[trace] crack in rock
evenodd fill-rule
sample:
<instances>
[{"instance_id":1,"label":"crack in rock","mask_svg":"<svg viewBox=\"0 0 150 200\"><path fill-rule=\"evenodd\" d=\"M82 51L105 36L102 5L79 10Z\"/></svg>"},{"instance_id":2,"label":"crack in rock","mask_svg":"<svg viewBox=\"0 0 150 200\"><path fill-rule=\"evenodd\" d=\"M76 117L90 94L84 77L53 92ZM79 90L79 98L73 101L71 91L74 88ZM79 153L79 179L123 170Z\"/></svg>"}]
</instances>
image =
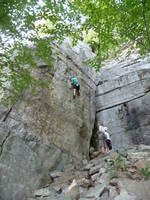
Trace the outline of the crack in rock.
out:
<instances>
[{"instance_id":1,"label":"crack in rock","mask_svg":"<svg viewBox=\"0 0 150 200\"><path fill-rule=\"evenodd\" d=\"M2 155L3 151L4 145L6 141L9 137L10 135L10 131L9 131L4 140L3 140L1 145L0 146L1 147L0 152L0 157Z\"/></svg>"}]
</instances>

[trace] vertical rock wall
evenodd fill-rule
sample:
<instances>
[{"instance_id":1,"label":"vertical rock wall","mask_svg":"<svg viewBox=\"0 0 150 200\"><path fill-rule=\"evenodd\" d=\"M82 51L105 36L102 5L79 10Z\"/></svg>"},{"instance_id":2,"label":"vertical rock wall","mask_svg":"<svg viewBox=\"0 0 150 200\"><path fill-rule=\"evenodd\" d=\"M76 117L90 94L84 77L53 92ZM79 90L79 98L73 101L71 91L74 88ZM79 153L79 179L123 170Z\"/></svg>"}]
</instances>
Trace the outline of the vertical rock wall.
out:
<instances>
[{"instance_id":1,"label":"vertical rock wall","mask_svg":"<svg viewBox=\"0 0 150 200\"><path fill-rule=\"evenodd\" d=\"M85 66L84 61L94 56L88 46L84 46L81 42L75 47L71 47L70 40L66 40L61 47L54 43L53 44L53 51L55 71L54 75L52 78L50 67L39 63L39 69L34 73L36 77L40 77L48 80L51 79L51 83L47 89L38 89L37 95L33 97L28 90L25 92L23 101L17 102L16 103L6 121L2 122L7 112L5 108L1 107L0 118L1 116L0 141L1 145L0 160L0 200L19 200L24 198L43 183L50 181L48 174L48 171L52 169L57 169L62 170L67 163L73 163L77 165L81 164L84 158L88 158L90 141L95 118L95 106L96 76L95 72ZM81 90L80 95L73 99L73 92L70 79L72 75L76 75L79 79Z\"/></svg>"},{"instance_id":2,"label":"vertical rock wall","mask_svg":"<svg viewBox=\"0 0 150 200\"><path fill-rule=\"evenodd\" d=\"M9 110L0 106L0 200L17 200L24 199L37 188L51 181L48 174L49 170L56 169L63 170L64 166L69 163L79 166L84 158L88 158L90 143L96 115L97 121L108 127L112 137L112 141L114 149L127 148L131 145L136 144L150 144L150 65L148 61L139 59L134 61L121 63L116 65L101 69L100 75L97 75L95 71L85 66L84 61L95 56L89 47L80 42L74 47L71 46L70 40L66 40L60 47L54 41L53 46L53 52L55 71L53 76L50 67L45 64L39 63L39 69L33 73L37 79L39 77L48 80L52 80L47 89L38 89L37 95L33 97L29 91L25 91L23 101L16 102L5 123L3 120ZM73 99L73 92L70 79L75 74L79 79L81 90L81 95Z\"/></svg>"},{"instance_id":3,"label":"vertical rock wall","mask_svg":"<svg viewBox=\"0 0 150 200\"><path fill-rule=\"evenodd\" d=\"M127 148L131 145L138 144L150 144L150 81L150 64L147 59L138 59L136 60L128 61L106 67L101 70L101 73L98 86L97 85L96 102L97 117L98 121L102 123L109 128L109 132L111 133L112 137L112 141L114 149Z\"/></svg>"}]
</instances>

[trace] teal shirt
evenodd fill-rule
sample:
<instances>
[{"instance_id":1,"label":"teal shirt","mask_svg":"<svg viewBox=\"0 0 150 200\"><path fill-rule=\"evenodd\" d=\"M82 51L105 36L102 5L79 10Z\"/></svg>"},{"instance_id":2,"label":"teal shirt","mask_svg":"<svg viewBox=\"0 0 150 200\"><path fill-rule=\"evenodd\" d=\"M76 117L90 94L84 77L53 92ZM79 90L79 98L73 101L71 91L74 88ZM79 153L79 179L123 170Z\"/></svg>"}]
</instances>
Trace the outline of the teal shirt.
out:
<instances>
[{"instance_id":1,"label":"teal shirt","mask_svg":"<svg viewBox=\"0 0 150 200\"><path fill-rule=\"evenodd\" d=\"M76 77L72 77L72 79L71 79L74 85L78 85L79 83L78 84L78 79Z\"/></svg>"}]
</instances>

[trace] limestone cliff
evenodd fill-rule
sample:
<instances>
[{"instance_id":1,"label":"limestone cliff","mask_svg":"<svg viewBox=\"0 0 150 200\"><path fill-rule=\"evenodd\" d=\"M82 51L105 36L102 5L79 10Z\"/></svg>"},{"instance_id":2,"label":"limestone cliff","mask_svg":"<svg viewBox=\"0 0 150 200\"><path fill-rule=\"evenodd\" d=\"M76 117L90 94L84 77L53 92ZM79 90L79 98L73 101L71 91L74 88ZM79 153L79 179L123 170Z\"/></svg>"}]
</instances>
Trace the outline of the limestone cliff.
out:
<instances>
[{"instance_id":1,"label":"limestone cliff","mask_svg":"<svg viewBox=\"0 0 150 200\"><path fill-rule=\"evenodd\" d=\"M108 127L112 139L113 149L125 149L136 144L150 144L150 100L150 65L148 59L140 59L122 62L102 68L100 75L90 68L86 66L84 61L94 56L90 48L86 45L80 42L76 46L72 47L70 40L66 39L61 46L53 42L54 72L47 64L40 61L38 63L38 69L33 72L35 77L51 81L48 88L42 89L38 87L37 96L32 96L30 92L25 90L23 100L16 102L5 121L3 120L9 111L0 105L0 200L26 200L28 196L32 195L35 189L40 188L50 183L53 177L49 175L49 170L56 170L66 172L60 178L63 183L66 175L70 174L70 170L76 170L71 166L75 165L76 169L84 162L88 162L90 145L92 134L94 139L96 127L95 118L99 122ZM73 93L70 78L75 74L79 79L81 90L81 95L73 99ZM73 178L67 177L68 182ZM88 187L91 187L91 182L89 181ZM98 160L101 166L101 159Z\"/></svg>"},{"instance_id":2,"label":"limestone cliff","mask_svg":"<svg viewBox=\"0 0 150 200\"><path fill-rule=\"evenodd\" d=\"M101 70L101 72L98 87L97 86L96 101L97 119L102 123L109 128L109 132L111 133L113 146L116 149L128 148L128 146L136 144L150 144L150 88L150 64L148 58L140 58L135 60L127 60L113 65L107 66Z\"/></svg>"},{"instance_id":3,"label":"limestone cliff","mask_svg":"<svg viewBox=\"0 0 150 200\"><path fill-rule=\"evenodd\" d=\"M16 102L16 103L5 122L3 120L7 110L1 107L1 119L0 140L1 144L0 161L0 200L19 200L32 192L36 188L50 180L48 173L50 169L63 169L65 164L70 163L77 165L81 164L83 158L88 158L89 154L89 146L95 119L95 106L96 76L94 70L86 67L84 61L94 56L89 47L80 42L75 48L71 46L70 40L66 40L60 47L54 41L53 46L54 67L55 71L54 76L51 76L51 67L39 61L39 69L34 72L35 77L39 77L45 79L51 79L51 83L47 89L38 89L38 93L35 97L31 96L29 91L25 92L23 101ZM70 79L74 73L79 79L81 90L81 95L73 99L73 92Z\"/></svg>"}]
</instances>

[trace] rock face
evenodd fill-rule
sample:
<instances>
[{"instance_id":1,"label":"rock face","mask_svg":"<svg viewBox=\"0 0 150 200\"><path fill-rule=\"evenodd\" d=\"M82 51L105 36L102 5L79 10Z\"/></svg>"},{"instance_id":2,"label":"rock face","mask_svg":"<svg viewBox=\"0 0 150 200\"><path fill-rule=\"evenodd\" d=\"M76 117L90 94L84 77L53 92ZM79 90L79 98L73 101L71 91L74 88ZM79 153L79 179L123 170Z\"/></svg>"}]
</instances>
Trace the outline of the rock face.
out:
<instances>
[{"instance_id":1,"label":"rock face","mask_svg":"<svg viewBox=\"0 0 150 200\"><path fill-rule=\"evenodd\" d=\"M117 64L113 66L112 65L102 69L99 81L100 80L97 88L96 99L97 120L107 126L112 136L112 141L114 149L126 148L130 145L137 144L150 144L150 91L150 64L147 59L138 59L136 60L128 61Z\"/></svg>"},{"instance_id":2,"label":"rock face","mask_svg":"<svg viewBox=\"0 0 150 200\"><path fill-rule=\"evenodd\" d=\"M70 41L66 40L61 47L54 43L53 45L53 49L55 72L52 78L50 68L44 64L39 64L39 69L34 73L36 78L38 77L43 78L48 80L51 79L51 83L47 89L39 89L36 96L33 98L27 90L24 95L24 100L15 104L6 121L2 122L8 110L1 108L0 111L1 122L0 135L0 190L0 200L18 200L23 199L35 189L51 180L47 172L52 169L56 169L63 170L65 163L73 163L77 165L81 164L82 158L88 158L90 141L95 119L95 102L96 80L95 72L85 66L84 61L94 56L88 46L84 46L81 42L75 47L71 47ZM70 79L72 75L76 75L79 79L81 90L81 94L74 99Z\"/></svg>"},{"instance_id":3,"label":"rock face","mask_svg":"<svg viewBox=\"0 0 150 200\"><path fill-rule=\"evenodd\" d=\"M102 69L99 78L94 70L85 66L84 62L88 59L93 57L94 55L88 46L83 45L80 41L77 46L72 47L70 40L66 40L60 47L54 41L53 45L54 71L51 71L51 68L41 61L39 63L39 68L33 72L34 76L51 82L48 87L43 89L39 88L36 96L32 96L30 91L25 91L23 100L15 103L6 120L8 110L0 105L0 200L27 200L30 195L31 198L35 190L53 182L55 183L54 179L63 183L66 179L66 171L71 172L67 182L72 181L72 170L75 171L74 167L77 168L89 158L90 142L94 127L96 114L97 121L108 127L109 131L112 136L113 149L127 148L131 145L136 144L150 144L150 81L150 65L147 60L137 60L133 62L123 63ZM86 166L89 172L79 180L80 184L84 185L83 190L88 189L92 186L94 182L98 181L101 186L90 191L85 198L102 199L108 199L108 189L105 184L108 178L105 167L101 165L101 160L98 159L98 165L94 164ZM57 195L63 188L57 188L57 184L52 186L55 191L47 189L38 190L35 196L39 199L47 197L48 194L50 199L59 199L63 200L66 197ZM73 92L70 79L75 74L79 79L81 90L80 95L73 99ZM111 187L113 198L120 199L125 195L129 199L136 199L132 195L125 193L117 197L115 189ZM99 151L95 152L93 148L90 153L94 157L100 153ZM141 168L141 163L137 161L136 165ZM49 174L49 170L55 170L53 174ZM135 154L130 155L135 157Z\"/></svg>"},{"instance_id":4,"label":"rock face","mask_svg":"<svg viewBox=\"0 0 150 200\"><path fill-rule=\"evenodd\" d=\"M112 151L109 155L107 154L106 156L100 155L89 161L85 160L84 164L79 170L70 168L70 166L66 166L64 171L59 172L59 177L54 175L54 182L46 187L39 189L34 192L33 196L26 200L59 200L57 199L66 200L149 200L150 194L150 178L150 172L148 166L150 166L150 162L146 164L142 166L143 170L139 170L139 163L137 166L137 162L141 161L141 163L147 162L148 160L150 161L150 146L144 145L139 145L138 148L134 147L128 151L127 157L122 156L118 153ZM56 175L56 171L51 173ZM142 173L145 171L148 173Z\"/></svg>"}]
</instances>

